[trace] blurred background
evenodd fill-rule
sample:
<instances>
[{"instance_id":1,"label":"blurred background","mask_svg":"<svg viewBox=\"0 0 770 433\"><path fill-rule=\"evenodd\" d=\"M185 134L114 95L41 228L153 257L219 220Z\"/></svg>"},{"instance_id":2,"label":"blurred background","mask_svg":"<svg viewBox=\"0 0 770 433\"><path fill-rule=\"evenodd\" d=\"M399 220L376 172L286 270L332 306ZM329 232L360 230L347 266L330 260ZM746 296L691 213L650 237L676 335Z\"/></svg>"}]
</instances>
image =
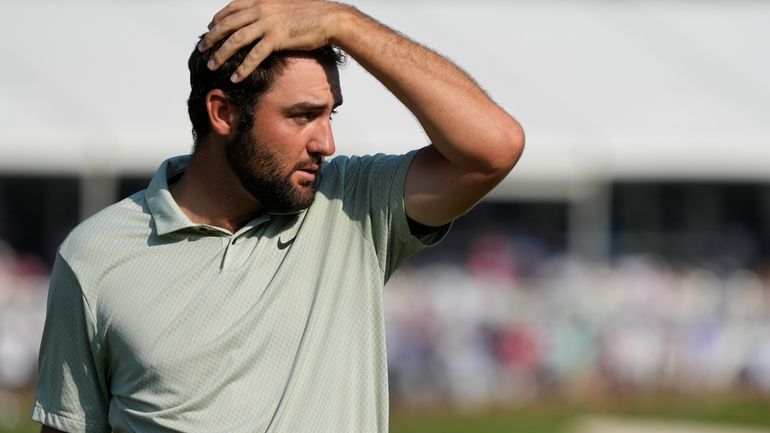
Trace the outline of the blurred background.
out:
<instances>
[{"instance_id":1,"label":"blurred background","mask_svg":"<svg viewBox=\"0 0 770 433\"><path fill-rule=\"evenodd\" d=\"M520 120L527 132L527 149L518 166L491 196L458 221L442 244L411 259L385 287L393 432L770 432L770 83L770 2L755 0L524 1L482 0L474 1L354 1L360 9L453 59L476 78L497 102ZM186 107L188 87L186 59L214 13L226 3L219 1L106 1L0 0L0 185L0 432L37 431L29 418L39 342L44 321L48 275L57 246L80 219L144 187L165 157L190 152L191 142ZM334 121L338 154L399 153L428 144L415 119L352 60L341 73L345 104Z\"/></svg>"}]
</instances>

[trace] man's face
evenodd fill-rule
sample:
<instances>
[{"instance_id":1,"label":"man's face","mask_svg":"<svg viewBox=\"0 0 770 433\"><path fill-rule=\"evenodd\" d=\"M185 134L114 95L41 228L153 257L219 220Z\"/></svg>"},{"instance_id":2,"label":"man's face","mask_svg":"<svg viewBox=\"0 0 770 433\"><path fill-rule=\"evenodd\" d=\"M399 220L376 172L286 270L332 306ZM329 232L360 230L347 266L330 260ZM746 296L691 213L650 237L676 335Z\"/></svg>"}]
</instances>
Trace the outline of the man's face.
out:
<instances>
[{"instance_id":1,"label":"man's face","mask_svg":"<svg viewBox=\"0 0 770 433\"><path fill-rule=\"evenodd\" d=\"M231 168L247 191L271 212L290 212L307 208L313 201L323 158L334 153L335 148L330 119L334 109L342 103L338 72L336 68L326 69L314 59L300 58L290 58L286 66L271 88L260 97L255 112L254 124L251 129L237 128L232 139L226 146L227 159Z\"/></svg>"}]
</instances>

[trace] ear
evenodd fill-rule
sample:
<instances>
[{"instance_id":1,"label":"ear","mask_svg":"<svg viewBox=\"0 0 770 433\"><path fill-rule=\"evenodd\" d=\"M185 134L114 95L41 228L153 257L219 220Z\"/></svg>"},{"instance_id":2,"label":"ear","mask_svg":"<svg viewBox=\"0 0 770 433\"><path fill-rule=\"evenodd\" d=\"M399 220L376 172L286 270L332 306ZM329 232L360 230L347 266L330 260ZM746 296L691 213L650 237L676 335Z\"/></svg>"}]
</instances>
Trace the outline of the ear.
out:
<instances>
[{"instance_id":1,"label":"ear","mask_svg":"<svg viewBox=\"0 0 770 433\"><path fill-rule=\"evenodd\" d=\"M213 89L206 95L205 100L208 116L212 132L217 135L224 136L229 136L235 129L235 123L238 117L236 108L229 102L224 92L220 89Z\"/></svg>"}]
</instances>

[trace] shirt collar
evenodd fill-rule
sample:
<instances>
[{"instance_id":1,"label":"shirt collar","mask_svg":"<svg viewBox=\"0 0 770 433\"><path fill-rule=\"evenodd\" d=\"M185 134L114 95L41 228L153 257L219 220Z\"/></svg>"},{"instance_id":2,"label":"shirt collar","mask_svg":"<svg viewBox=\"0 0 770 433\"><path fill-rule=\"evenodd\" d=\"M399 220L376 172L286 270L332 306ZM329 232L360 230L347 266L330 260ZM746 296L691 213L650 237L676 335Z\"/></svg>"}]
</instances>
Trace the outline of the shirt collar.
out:
<instances>
[{"instance_id":1,"label":"shirt collar","mask_svg":"<svg viewBox=\"0 0 770 433\"><path fill-rule=\"evenodd\" d=\"M183 229L197 226L183 212L179 207L173 198L169 190L168 179L185 170L190 161L190 155L183 155L170 158L164 161L160 166L154 175L145 193L146 201L155 223L157 234L160 236Z\"/></svg>"},{"instance_id":2,"label":"shirt collar","mask_svg":"<svg viewBox=\"0 0 770 433\"><path fill-rule=\"evenodd\" d=\"M157 235L161 236L184 229L194 227L199 227L200 225L192 222L184 213L173 198L169 190L168 179L182 173L190 163L191 155L182 155L167 159L160 166L154 175L145 193L146 201L155 223ZM278 212L268 212L255 218L244 227L253 228L266 220L265 216L294 215L303 213L306 209L282 213ZM245 230L241 229L239 233Z\"/></svg>"}]
</instances>

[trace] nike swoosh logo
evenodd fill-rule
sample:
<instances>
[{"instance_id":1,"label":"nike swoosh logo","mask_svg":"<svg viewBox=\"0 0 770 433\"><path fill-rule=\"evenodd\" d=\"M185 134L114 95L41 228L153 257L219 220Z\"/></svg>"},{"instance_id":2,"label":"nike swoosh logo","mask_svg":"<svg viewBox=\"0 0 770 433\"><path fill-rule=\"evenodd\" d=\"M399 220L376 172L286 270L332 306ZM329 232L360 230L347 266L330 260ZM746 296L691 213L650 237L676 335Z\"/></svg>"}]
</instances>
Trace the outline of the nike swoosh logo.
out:
<instances>
[{"instance_id":1,"label":"nike swoosh logo","mask_svg":"<svg viewBox=\"0 0 770 433\"><path fill-rule=\"evenodd\" d=\"M281 241L280 237L279 237L277 245L280 250L286 249L287 247L293 243L296 238L296 237L284 242Z\"/></svg>"}]
</instances>

